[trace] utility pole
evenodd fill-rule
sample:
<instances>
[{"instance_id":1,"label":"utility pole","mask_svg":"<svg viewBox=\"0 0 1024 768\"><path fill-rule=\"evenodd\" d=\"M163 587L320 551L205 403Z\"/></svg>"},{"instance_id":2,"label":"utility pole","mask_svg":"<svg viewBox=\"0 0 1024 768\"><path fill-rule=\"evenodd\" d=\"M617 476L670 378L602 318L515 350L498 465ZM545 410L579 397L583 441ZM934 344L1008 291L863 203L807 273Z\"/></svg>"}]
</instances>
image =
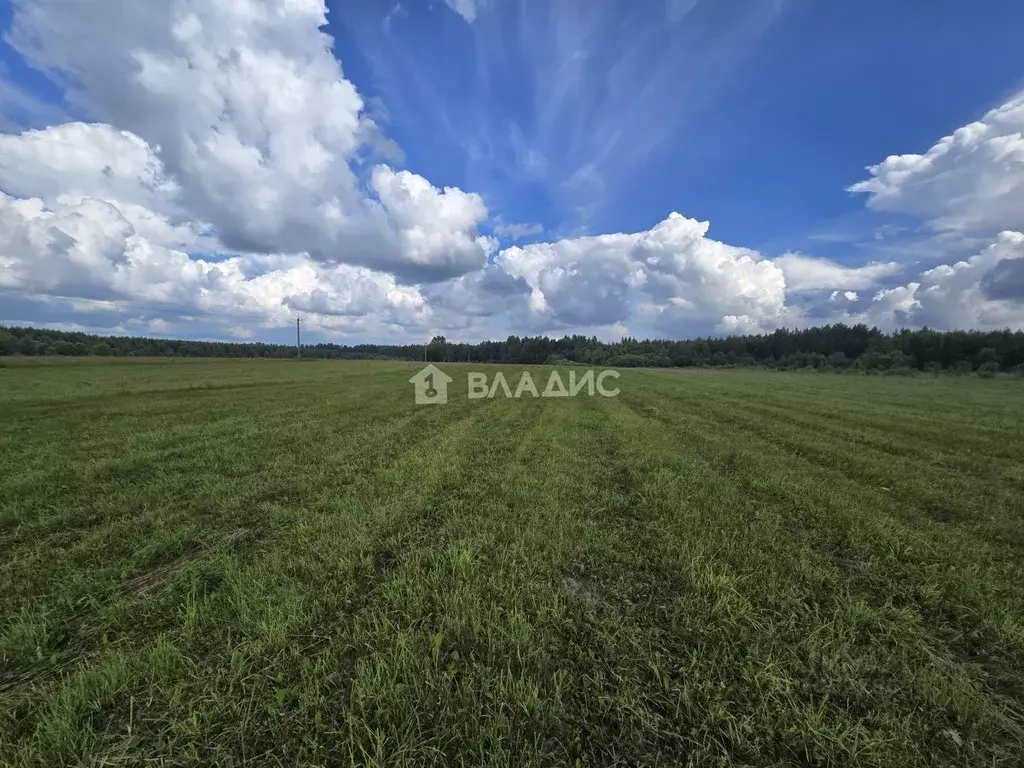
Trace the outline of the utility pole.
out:
<instances>
[{"instance_id":1,"label":"utility pole","mask_svg":"<svg viewBox=\"0 0 1024 768\"><path fill-rule=\"evenodd\" d=\"M301 359L301 332L300 328L301 318L297 316L296 321L296 337L297 359Z\"/></svg>"}]
</instances>

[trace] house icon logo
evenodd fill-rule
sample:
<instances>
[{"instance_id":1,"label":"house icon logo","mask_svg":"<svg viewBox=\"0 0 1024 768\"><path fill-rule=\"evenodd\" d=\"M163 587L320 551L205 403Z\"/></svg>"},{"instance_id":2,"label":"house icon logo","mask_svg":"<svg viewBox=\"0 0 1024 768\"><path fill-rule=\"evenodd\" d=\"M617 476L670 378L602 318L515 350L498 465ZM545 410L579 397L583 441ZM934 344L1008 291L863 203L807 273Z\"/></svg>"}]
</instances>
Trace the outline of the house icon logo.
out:
<instances>
[{"instance_id":1,"label":"house icon logo","mask_svg":"<svg viewBox=\"0 0 1024 768\"><path fill-rule=\"evenodd\" d=\"M434 365L430 364L425 367L408 381L414 385L415 393L415 401L417 405L434 404L447 404L447 385L452 382L453 378L447 375Z\"/></svg>"}]
</instances>

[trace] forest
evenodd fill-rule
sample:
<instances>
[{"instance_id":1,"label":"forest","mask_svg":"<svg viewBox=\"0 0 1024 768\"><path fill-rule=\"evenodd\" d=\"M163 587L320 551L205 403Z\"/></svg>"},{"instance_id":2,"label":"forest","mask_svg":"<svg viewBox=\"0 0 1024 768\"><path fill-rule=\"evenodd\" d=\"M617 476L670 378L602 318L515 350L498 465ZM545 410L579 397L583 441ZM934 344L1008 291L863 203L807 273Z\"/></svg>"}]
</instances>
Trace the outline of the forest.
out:
<instances>
[{"instance_id":1,"label":"forest","mask_svg":"<svg viewBox=\"0 0 1024 768\"><path fill-rule=\"evenodd\" d=\"M643 340L627 337L613 344L579 334L560 338L517 336L474 344L450 341L440 335L421 345L307 343L300 348L302 359L365 359L522 364L576 364L613 367L759 366L780 369L852 370L901 372L922 371L996 372L1001 371L1024 372L1024 331L938 331L926 328L889 333L863 325L836 324L797 330L781 329L765 334L673 340ZM0 327L0 356L69 356L295 358L299 351L294 345L91 335L87 333L23 327Z\"/></svg>"}]
</instances>

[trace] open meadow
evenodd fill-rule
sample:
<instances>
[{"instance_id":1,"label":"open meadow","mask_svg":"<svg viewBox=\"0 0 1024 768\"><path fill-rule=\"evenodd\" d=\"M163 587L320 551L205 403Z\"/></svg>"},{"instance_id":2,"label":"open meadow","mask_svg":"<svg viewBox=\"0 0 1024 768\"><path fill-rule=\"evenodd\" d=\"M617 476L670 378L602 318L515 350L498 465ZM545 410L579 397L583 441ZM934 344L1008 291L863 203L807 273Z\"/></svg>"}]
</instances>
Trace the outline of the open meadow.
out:
<instances>
[{"instance_id":1,"label":"open meadow","mask_svg":"<svg viewBox=\"0 0 1024 768\"><path fill-rule=\"evenodd\" d=\"M1024 378L866 376L734 370L622 370L618 397L467 399L467 371L496 372L492 366L440 365L455 379L445 406L416 406L409 379L420 367L407 363L98 359L75 362L8 361L0 370L0 765L653 765L1020 766L1024 749ZM529 368L540 383L554 369Z\"/></svg>"}]
</instances>

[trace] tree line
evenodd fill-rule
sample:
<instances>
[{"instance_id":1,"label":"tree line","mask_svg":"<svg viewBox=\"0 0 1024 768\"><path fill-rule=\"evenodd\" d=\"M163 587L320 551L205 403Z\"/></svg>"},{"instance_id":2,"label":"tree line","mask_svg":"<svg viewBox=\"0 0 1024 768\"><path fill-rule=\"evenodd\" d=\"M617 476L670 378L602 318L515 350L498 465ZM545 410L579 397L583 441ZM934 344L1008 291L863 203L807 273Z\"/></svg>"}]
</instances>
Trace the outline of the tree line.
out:
<instances>
[{"instance_id":1,"label":"tree line","mask_svg":"<svg viewBox=\"0 0 1024 768\"><path fill-rule=\"evenodd\" d=\"M629 337L613 343L602 342L593 336L573 335L560 338L511 336L501 341L486 341L474 344L452 342L438 335L425 344L386 345L378 344L345 345L328 343L302 345L303 359L369 359L526 364L575 364L612 367L760 366L782 369L854 370L900 372L925 371L995 372L1000 371L1024 372L1024 332L905 330L889 333L863 325L834 324L800 330L782 329L763 334L682 340L640 340ZM0 325L0 356L21 355L266 358L292 358L298 355L294 345L183 340L119 336L100 336L77 332Z\"/></svg>"}]
</instances>

